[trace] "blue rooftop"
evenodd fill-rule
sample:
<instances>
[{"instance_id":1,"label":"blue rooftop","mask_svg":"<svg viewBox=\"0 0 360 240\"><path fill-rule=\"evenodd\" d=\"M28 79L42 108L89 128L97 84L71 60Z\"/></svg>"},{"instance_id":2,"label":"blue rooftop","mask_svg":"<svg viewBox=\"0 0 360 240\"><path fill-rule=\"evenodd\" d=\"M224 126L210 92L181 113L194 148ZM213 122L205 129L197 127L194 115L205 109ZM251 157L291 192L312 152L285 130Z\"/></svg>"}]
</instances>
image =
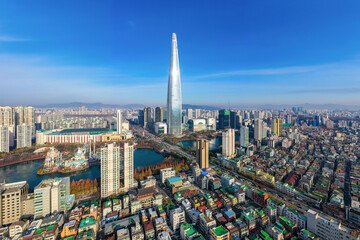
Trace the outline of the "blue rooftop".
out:
<instances>
[{"instance_id":1,"label":"blue rooftop","mask_svg":"<svg viewBox=\"0 0 360 240\"><path fill-rule=\"evenodd\" d=\"M176 176L174 177L168 178L169 183L174 183L175 182L182 181L181 177L180 176Z\"/></svg>"}]
</instances>

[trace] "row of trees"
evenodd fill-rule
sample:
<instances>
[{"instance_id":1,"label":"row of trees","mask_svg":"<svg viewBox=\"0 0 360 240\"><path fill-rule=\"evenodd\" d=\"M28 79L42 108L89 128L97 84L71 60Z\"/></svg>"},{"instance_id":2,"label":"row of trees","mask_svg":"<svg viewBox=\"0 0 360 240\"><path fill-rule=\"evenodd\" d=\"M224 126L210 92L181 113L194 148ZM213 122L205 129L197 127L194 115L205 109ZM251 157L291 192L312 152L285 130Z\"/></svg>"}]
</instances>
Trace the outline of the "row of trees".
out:
<instances>
[{"instance_id":1,"label":"row of trees","mask_svg":"<svg viewBox=\"0 0 360 240\"><path fill-rule=\"evenodd\" d=\"M171 156L166 157L163 161L155 165L146 167L140 167L135 170L134 177L137 180L143 180L145 177L153 175L157 175L160 173L160 169L166 168L170 168L170 167L174 168L176 172L177 172L183 169L183 168L188 169L189 167L187 161L184 159L177 158L173 156L169 155Z\"/></svg>"},{"instance_id":2,"label":"row of trees","mask_svg":"<svg viewBox=\"0 0 360 240\"><path fill-rule=\"evenodd\" d=\"M82 179L78 181L73 180L71 183L71 194L75 194L78 198L78 196L91 195L96 193L99 192L99 188L97 179L92 180L86 179Z\"/></svg>"}]
</instances>

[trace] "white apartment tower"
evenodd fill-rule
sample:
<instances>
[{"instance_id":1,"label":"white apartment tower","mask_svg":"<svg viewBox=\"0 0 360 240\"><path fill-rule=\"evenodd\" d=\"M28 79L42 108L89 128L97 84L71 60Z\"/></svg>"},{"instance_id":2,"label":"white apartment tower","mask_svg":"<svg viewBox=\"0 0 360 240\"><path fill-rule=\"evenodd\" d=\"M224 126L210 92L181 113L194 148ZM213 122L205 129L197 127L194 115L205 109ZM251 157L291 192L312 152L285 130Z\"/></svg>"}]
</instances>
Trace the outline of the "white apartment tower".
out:
<instances>
[{"instance_id":1,"label":"white apartment tower","mask_svg":"<svg viewBox=\"0 0 360 240\"><path fill-rule=\"evenodd\" d=\"M134 147L128 143L124 143L122 147L117 145L114 143L108 143L105 147L101 148L101 197L104 198L109 196L113 194L117 194L121 191L127 191L134 186Z\"/></svg>"},{"instance_id":2,"label":"white apartment tower","mask_svg":"<svg viewBox=\"0 0 360 240\"><path fill-rule=\"evenodd\" d=\"M117 134L121 135L122 131L122 114L120 109L118 109L117 112Z\"/></svg>"},{"instance_id":3,"label":"white apartment tower","mask_svg":"<svg viewBox=\"0 0 360 240\"><path fill-rule=\"evenodd\" d=\"M18 124L16 134L17 132L17 148L31 147L32 130L32 126L24 123L24 124L19 125Z\"/></svg>"},{"instance_id":4,"label":"white apartment tower","mask_svg":"<svg viewBox=\"0 0 360 240\"><path fill-rule=\"evenodd\" d=\"M261 141L263 138L263 121L261 119L257 119L255 120L254 129L254 137L255 141Z\"/></svg>"},{"instance_id":5,"label":"white apartment tower","mask_svg":"<svg viewBox=\"0 0 360 240\"><path fill-rule=\"evenodd\" d=\"M133 145L129 145L129 143L125 142L122 149L121 154L122 158L121 161L123 168L123 170L121 167L122 173L121 178L123 182L123 186L125 191L128 191L128 189L133 187L134 185L134 149Z\"/></svg>"},{"instance_id":6,"label":"white apartment tower","mask_svg":"<svg viewBox=\"0 0 360 240\"><path fill-rule=\"evenodd\" d=\"M110 143L101 148L101 198L105 198L113 194L118 194L120 189L120 171L121 155L121 151L120 146L118 146L114 143Z\"/></svg>"},{"instance_id":7,"label":"white apartment tower","mask_svg":"<svg viewBox=\"0 0 360 240\"><path fill-rule=\"evenodd\" d=\"M229 129L222 133L222 154L230 158L235 156L235 130L233 129Z\"/></svg>"},{"instance_id":8,"label":"white apartment tower","mask_svg":"<svg viewBox=\"0 0 360 240\"><path fill-rule=\"evenodd\" d=\"M8 126L0 125L0 153L3 152L9 152L9 128Z\"/></svg>"}]
</instances>

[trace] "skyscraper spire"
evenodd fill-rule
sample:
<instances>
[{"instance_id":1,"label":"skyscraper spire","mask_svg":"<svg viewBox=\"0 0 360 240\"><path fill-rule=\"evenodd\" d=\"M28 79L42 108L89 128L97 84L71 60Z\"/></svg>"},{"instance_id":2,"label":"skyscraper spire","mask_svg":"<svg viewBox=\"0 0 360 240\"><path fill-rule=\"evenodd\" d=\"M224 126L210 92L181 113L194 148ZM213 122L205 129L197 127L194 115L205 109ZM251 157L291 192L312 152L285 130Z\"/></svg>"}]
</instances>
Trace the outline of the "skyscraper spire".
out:
<instances>
[{"instance_id":1,"label":"skyscraper spire","mask_svg":"<svg viewBox=\"0 0 360 240\"><path fill-rule=\"evenodd\" d=\"M180 72L179 63L177 42L177 38L175 33L173 33L172 38L172 43L170 64L168 84L167 108L167 115L168 133L174 135L182 135L182 130L181 126L182 122L182 106L181 87Z\"/></svg>"}]
</instances>

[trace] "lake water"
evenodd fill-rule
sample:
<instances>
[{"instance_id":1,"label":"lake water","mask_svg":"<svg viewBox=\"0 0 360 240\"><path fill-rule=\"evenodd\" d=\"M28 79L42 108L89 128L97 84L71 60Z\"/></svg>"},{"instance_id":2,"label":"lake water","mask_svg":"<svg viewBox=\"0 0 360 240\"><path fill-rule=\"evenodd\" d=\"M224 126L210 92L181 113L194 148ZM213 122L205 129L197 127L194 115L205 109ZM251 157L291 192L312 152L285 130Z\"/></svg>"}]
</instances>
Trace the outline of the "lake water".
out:
<instances>
[{"instance_id":1,"label":"lake water","mask_svg":"<svg viewBox=\"0 0 360 240\"><path fill-rule=\"evenodd\" d=\"M59 177L70 176L71 180L89 179L100 178L100 165L93 166L83 171L75 172L67 174L57 173L50 174L44 175L37 175L37 170L42 163L43 165L43 160L41 159L12 165L0 168L0 182L3 182L5 179L7 183L13 182L22 181L27 180L31 189L35 187L44 179L54 178ZM136 149L134 152L134 168L152 165L162 161L165 158L160 154L151 149Z\"/></svg>"}]
</instances>

